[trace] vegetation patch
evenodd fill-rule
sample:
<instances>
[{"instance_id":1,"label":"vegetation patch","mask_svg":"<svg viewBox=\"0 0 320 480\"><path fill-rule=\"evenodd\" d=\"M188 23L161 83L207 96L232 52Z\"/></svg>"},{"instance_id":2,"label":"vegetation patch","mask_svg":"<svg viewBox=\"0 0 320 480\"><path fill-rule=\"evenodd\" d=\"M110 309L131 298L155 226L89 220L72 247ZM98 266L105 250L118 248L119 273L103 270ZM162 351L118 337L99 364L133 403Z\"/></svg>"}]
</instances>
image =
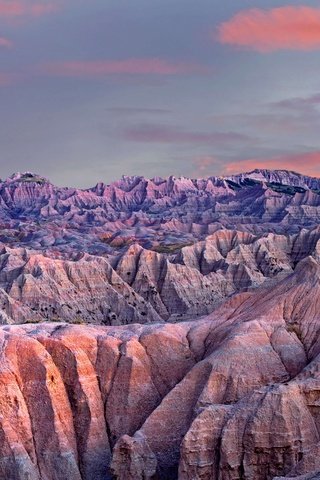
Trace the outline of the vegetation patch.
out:
<instances>
[{"instance_id":1,"label":"vegetation patch","mask_svg":"<svg viewBox=\"0 0 320 480\"><path fill-rule=\"evenodd\" d=\"M190 242L186 243L178 243L168 244L158 245L153 247L152 250L158 253L172 254L180 250L185 247L194 245L193 244L193 242Z\"/></svg>"},{"instance_id":2,"label":"vegetation patch","mask_svg":"<svg viewBox=\"0 0 320 480\"><path fill-rule=\"evenodd\" d=\"M275 182L270 182L272 183L267 183L267 186L277 193L280 193L288 195L294 195L297 193L305 193L306 189L302 187L296 186L285 185Z\"/></svg>"}]
</instances>

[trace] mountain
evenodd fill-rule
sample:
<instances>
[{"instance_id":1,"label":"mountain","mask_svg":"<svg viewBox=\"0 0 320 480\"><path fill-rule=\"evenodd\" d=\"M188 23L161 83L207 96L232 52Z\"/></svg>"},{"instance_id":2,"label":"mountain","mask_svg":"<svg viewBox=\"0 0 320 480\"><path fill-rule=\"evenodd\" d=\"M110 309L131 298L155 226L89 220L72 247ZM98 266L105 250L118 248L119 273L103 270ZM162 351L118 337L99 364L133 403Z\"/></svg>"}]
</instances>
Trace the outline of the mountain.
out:
<instances>
[{"instance_id":1,"label":"mountain","mask_svg":"<svg viewBox=\"0 0 320 480\"><path fill-rule=\"evenodd\" d=\"M271 231L277 233L298 232L298 226L315 226L319 220L320 180L284 171L257 170L249 173L230 177L212 177L197 180L171 177L166 179L156 178L149 180L142 177L125 177L109 186L101 183L87 190L56 187L43 177L31 173L17 174L0 183L0 219L3 228L13 229L16 235L3 235L8 242L38 249L56 249L60 252L69 252L71 243L73 249L95 254L110 252L110 247L118 247L137 241L145 246L153 247L193 241L200 239L222 227L235 228L253 233Z\"/></svg>"},{"instance_id":2,"label":"mountain","mask_svg":"<svg viewBox=\"0 0 320 480\"><path fill-rule=\"evenodd\" d=\"M203 179L123 177L110 185L100 183L88 190L56 187L43 177L29 172L15 174L0 183L0 478L11 480L236 480L320 479L320 179L285 171L257 170L239 175Z\"/></svg>"},{"instance_id":3,"label":"mountain","mask_svg":"<svg viewBox=\"0 0 320 480\"><path fill-rule=\"evenodd\" d=\"M0 324L64 320L73 323L81 322L108 325L184 320L211 313L226 298L235 293L249 290L291 273L300 260L317 252L320 235L320 180L286 171L255 170L249 173L228 177L210 177L206 179L162 178L125 177L109 186L101 183L87 190L57 187L39 175L28 172L15 174L0 184Z\"/></svg>"}]
</instances>

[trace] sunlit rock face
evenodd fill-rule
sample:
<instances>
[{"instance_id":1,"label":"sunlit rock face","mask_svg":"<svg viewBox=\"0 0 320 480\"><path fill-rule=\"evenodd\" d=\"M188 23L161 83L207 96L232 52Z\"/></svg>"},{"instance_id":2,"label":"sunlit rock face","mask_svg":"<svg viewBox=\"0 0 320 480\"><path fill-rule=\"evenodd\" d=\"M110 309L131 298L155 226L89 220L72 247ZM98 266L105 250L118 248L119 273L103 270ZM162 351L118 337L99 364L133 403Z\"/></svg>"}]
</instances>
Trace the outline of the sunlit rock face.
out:
<instances>
[{"instance_id":1,"label":"sunlit rock face","mask_svg":"<svg viewBox=\"0 0 320 480\"><path fill-rule=\"evenodd\" d=\"M226 178L191 179L175 178L146 180L142 177L125 177L110 185L100 184L89 190L55 187L46 178L30 173L15 174L0 185L0 480L225 480L320 479L320 180L289 172L260 170Z\"/></svg>"},{"instance_id":2,"label":"sunlit rock face","mask_svg":"<svg viewBox=\"0 0 320 480\"><path fill-rule=\"evenodd\" d=\"M107 327L44 323L38 325L2 326L0 330L0 478L16 480L34 479L137 480L153 479L264 480L283 478L320 478L320 339L319 335L320 265L314 257L307 257L299 262L294 272L270 285L264 285L252 291L234 295L207 317L189 322Z\"/></svg>"},{"instance_id":3,"label":"sunlit rock face","mask_svg":"<svg viewBox=\"0 0 320 480\"><path fill-rule=\"evenodd\" d=\"M101 183L88 190L56 187L43 177L29 172L16 174L0 184L0 324L63 320L72 323L80 322L107 325L175 321L191 319L211 313L228 297L236 293L249 291L265 284L270 284L294 271L299 261L308 256L319 254L320 180L285 171L256 170L250 173L229 177L213 177L193 180L185 178L147 179L140 177L125 177L109 186Z\"/></svg>"}]
</instances>

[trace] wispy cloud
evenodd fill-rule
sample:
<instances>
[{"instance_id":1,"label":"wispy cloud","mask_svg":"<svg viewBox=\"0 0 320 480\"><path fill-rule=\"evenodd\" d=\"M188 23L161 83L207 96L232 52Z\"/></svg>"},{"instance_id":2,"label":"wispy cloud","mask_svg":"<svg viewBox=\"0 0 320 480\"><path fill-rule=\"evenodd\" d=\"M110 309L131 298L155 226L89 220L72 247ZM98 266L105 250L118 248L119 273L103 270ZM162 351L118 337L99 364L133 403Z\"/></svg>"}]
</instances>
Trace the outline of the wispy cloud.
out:
<instances>
[{"instance_id":1,"label":"wispy cloud","mask_svg":"<svg viewBox=\"0 0 320 480\"><path fill-rule=\"evenodd\" d=\"M238 13L229 20L221 24L218 28L218 40L222 43L246 48L264 53L279 50L311 50L320 49L320 9L306 6L282 6L284 7L274 8L269 10L257 9L246 10Z\"/></svg>"},{"instance_id":2,"label":"wispy cloud","mask_svg":"<svg viewBox=\"0 0 320 480\"><path fill-rule=\"evenodd\" d=\"M233 174L241 172L253 170L257 168L278 169L283 169L299 171L312 176L320 176L320 150L318 151L283 155L270 158L256 158L241 160L227 164L224 168L224 174Z\"/></svg>"},{"instance_id":3,"label":"wispy cloud","mask_svg":"<svg viewBox=\"0 0 320 480\"><path fill-rule=\"evenodd\" d=\"M282 98L284 99L280 100L261 104L255 112L250 112L250 110L233 113L229 111L227 114L213 115L207 118L209 122L219 126L224 130L232 130L240 128L251 136L255 136L259 135L263 138L274 138L273 143L283 140L284 136L292 142L292 140L302 142L310 141L310 137L314 138L318 138L318 133L320 126L320 95L318 92L308 96ZM314 146L314 139L311 145Z\"/></svg>"},{"instance_id":4,"label":"wispy cloud","mask_svg":"<svg viewBox=\"0 0 320 480\"><path fill-rule=\"evenodd\" d=\"M161 59L155 58L145 58L143 59L109 60L102 61L72 62L64 62L50 63L39 65L32 65L22 72L16 73L12 71L11 77L14 77L16 82L20 81L30 80L36 77L51 77L51 76L92 79L112 77L133 81L134 78L138 79L150 78L155 79L173 76L200 74L207 74L209 71L207 67L198 64L176 63ZM129 115L144 114L163 114L170 113L170 110L158 108L119 108L108 109L114 113ZM5 47L9 48L13 45L9 40L0 37L0 48Z\"/></svg>"},{"instance_id":5,"label":"wispy cloud","mask_svg":"<svg viewBox=\"0 0 320 480\"><path fill-rule=\"evenodd\" d=\"M192 166L193 164L193 169L191 173L192 177L204 177L214 175L221 171L221 161L218 157L211 155L202 155L204 156L199 156L193 159Z\"/></svg>"},{"instance_id":6,"label":"wispy cloud","mask_svg":"<svg viewBox=\"0 0 320 480\"><path fill-rule=\"evenodd\" d=\"M84 61L72 61L49 63L41 66L41 71L48 75L70 77L102 77L112 75L158 75L163 76L180 75L205 74L209 71L207 67L202 65L190 63L178 62L174 62L159 58L128 58L130 59L114 60Z\"/></svg>"},{"instance_id":7,"label":"wispy cloud","mask_svg":"<svg viewBox=\"0 0 320 480\"><path fill-rule=\"evenodd\" d=\"M4 37L0 37L0 48L11 48L13 46L13 42L10 40Z\"/></svg>"},{"instance_id":8,"label":"wispy cloud","mask_svg":"<svg viewBox=\"0 0 320 480\"><path fill-rule=\"evenodd\" d=\"M143 124L126 129L121 135L127 140L136 142L174 144L174 143L203 144L217 145L226 144L233 142L247 142L253 139L245 135L234 132L197 132L185 130L176 127L172 127L165 125L156 125Z\"/></svg>"},{"instance_id":9,"label":"wispy cloud","mask_svg":"<svg viewBox=\"0 0 320 480\"><path fill-rule=\"evenodd\" d=\"M136 115L145 115L143 114L149 115L147 114L154 115L164 115L171 114L173 110L161 108L156 108L134 107L111 107L106 109L108 112L119 115L123 116Z\"/></svg>"},{"instance_id":10,"label":"wispy cloud","mask_svg":"<svg viewBox=\"0 0 320 480\"><path fill-rule=\"evenodd\" d=\"M320 94L319 93L306 97L297 97L285 99L271 104L272 107L277 107L282 109L286 109L295 111L308 110L312 110L320 105Z\"/></svg>"},{"instance_id":11,"label":"wispy cloud","mask_svg":"<svg viewBox=\"0 0 320 480\"><path fill-rule=\"evenodd\" d=\"M51 13L56 11L59 7L58 2L39 1L27 0L0 0L0 17L5 18L20 17L31 16L36 17Z\"/></svg>"}]
</instances>

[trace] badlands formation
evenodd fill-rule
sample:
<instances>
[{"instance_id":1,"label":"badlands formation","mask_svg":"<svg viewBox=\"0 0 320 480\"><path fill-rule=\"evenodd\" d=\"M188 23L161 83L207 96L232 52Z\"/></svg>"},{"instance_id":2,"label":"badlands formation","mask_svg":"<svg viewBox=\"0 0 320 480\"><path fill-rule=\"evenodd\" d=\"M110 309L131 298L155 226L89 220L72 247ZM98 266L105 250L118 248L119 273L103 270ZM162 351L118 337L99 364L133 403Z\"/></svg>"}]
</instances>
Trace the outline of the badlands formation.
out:
<instances>
[{"instance_id":1,"label":"badlands formation","mask_svg":"<svg viewBox=\"0 0 320 480\"><path fill-rule=\"evenodd\" d=\"M259 170L227 178L192 179L125 177L109 186L102 184L87 190L55 187L43 177L29 173L15 175L0 183L0 324L0 480L241 480L320 479L320 180L291 172Z\"/></svg>"}]
</instances>

